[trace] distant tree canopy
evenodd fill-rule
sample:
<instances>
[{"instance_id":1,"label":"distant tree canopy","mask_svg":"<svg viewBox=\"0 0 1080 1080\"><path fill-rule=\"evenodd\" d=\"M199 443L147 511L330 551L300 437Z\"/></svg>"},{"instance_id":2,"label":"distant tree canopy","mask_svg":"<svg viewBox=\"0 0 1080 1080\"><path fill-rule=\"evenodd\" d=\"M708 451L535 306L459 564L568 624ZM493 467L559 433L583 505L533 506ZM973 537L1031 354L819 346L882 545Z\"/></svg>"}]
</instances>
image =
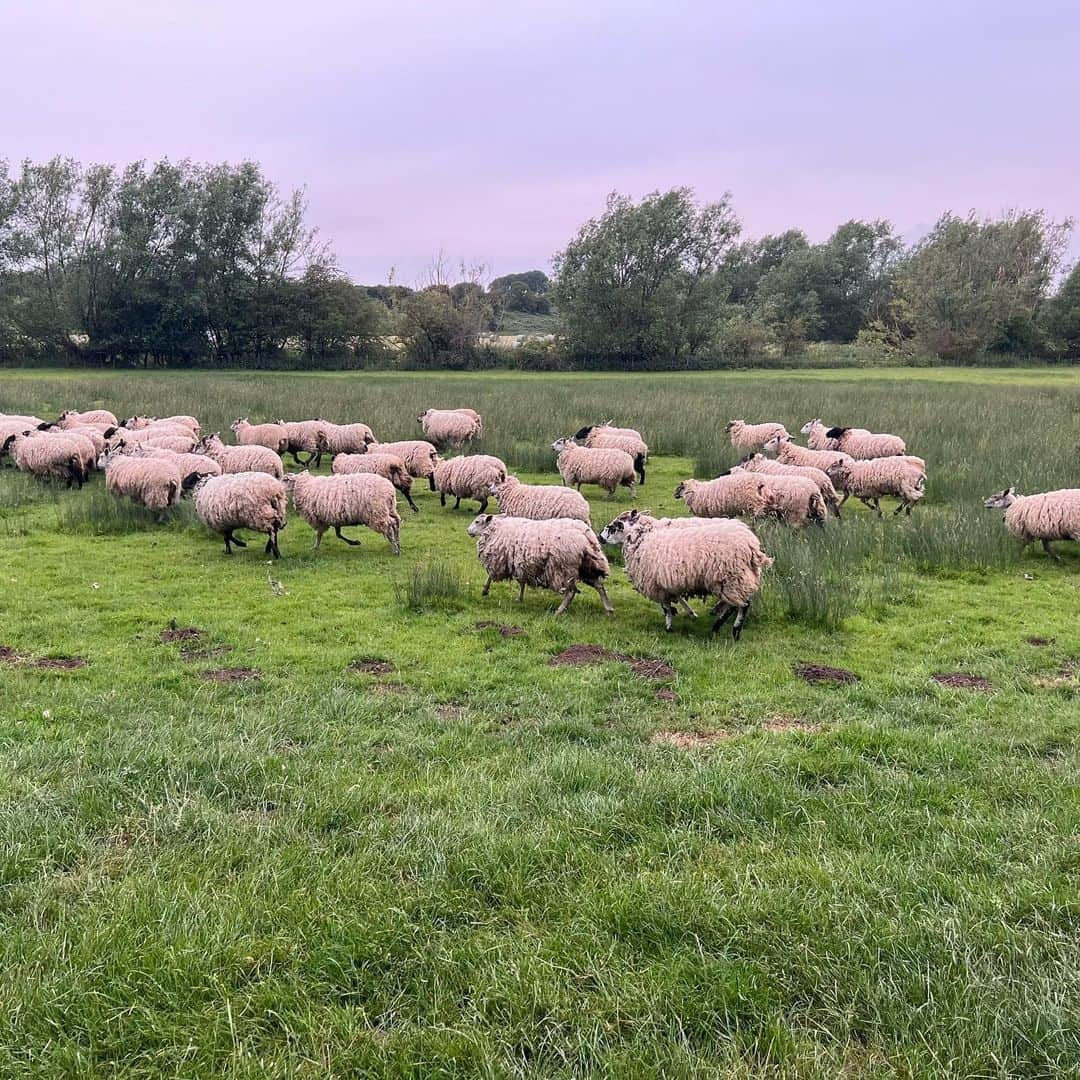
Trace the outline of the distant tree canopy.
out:
<instances>
[{"instance_id":1,"label":"distant tree canopy","mask_svg":"<svg viewBox=\"0 0 1080 1080\"><path fill-rule=\"evenodd\" d=\"M534 270L526 272L506 275L494 279L490 284L488 291L494 306L499 310L514 311L529 314L550 314L551 304L548 294L551 288L551 281L543 271Z\"/></svg>"}]
</instances>

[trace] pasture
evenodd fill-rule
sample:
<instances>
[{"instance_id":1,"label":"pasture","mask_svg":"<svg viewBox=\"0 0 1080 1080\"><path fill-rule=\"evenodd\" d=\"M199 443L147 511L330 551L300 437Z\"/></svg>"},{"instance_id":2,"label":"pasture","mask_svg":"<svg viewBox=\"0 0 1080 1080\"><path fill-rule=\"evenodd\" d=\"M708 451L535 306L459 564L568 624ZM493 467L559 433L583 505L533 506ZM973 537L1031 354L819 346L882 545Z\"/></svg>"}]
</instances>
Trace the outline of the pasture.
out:
<instances>
[{"instance_id":1,"label":"pasture","mask_svg":"<svg viewBox=\"0 0 1080 1080\"><path fill-rule=\"evenodd\" d=\"M1061 564L1016 544L981 499L1011 484L1023 492L1080 486L1080 372L952 370L634 375L2 373L0 410L53 415L68 407L199 416L207 432L238 418L365 420L383 440L420 437L416 416L430 406L471 405L485 416L481 451L501 456L524 480L558 482L550 441L604 418L640 428L654 452L636 505L676 515L675 484L735 463L723 426L730 417L783 420L793 433L811 416L902 434L928 464L928 495L908 519L877 520L853 500L821 531L758 530L775 563L738 643L682 616L666 635L660 611L631 590L612 549L611 619L589 588L556 620L557 596L497 584L485 600L466 507L453 513L417 481L418 515L402 505L401 557L364 529L357 549L328 538L315 554L308 526L292 514L272 564L257 543L228 559L185 502L165 521L109 498L99 475L80 493L0 469L0 1076L1054 1076L1080 1070L1080 922L1076 846L1080 823L1080 547L1060 543ZM584 643L670 667L620 661L552 666L555 654ZM588 490L596 529L631 502ZM851 672L850 682L807 682L803 664Z\"/></svg>"}]
</instances>

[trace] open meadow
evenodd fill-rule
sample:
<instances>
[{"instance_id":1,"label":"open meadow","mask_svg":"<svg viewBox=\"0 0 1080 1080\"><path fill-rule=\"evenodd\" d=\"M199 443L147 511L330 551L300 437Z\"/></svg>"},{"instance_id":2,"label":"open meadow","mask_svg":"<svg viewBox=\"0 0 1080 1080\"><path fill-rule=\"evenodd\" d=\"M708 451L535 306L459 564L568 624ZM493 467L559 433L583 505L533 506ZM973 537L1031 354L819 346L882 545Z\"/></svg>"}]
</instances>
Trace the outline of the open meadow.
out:
<instances>
[{"instance_id":1,"label":"open meadow","mask_svg":"<svg viewBox=\"0 0 1080 1080\"><path fill-rule=\"evenodd\" d=\"M782 420L793 433L810 417L900 434L928 464L927 495L909 517L877 519L854 499L822 530L756 529L774 561L739 641L681 616L667 635L660 610L633 591L612 548L611 618L586 587L565 616L553 617L557 596L499 583L482 599L483 572L466 531L475 503L453 512L417 481L418 515L402 503L401 557L364 528L354 549L329 536L316 553L311 530L292 513L273 563L256 543L228 558L185 501L166 520L109 497L99 474L80 493L0 470L0 1076L686 1076L1060 1076L1080 1073L1080 544L1058 543L1061 563L1016 543L982 499L1012 484L1022 493L1080 486L1080 371L935 369L658 375L324 374L2 372L0 412L192 413L229 442L234 418L363 420L384 440L421 437L416 417L430 406L473 406L485 419L478 451L498 455L524 479L558 483L551 440L605 419L640 429L653 451L637 500L588 489L595 530L630 505L682 516L675 485L736 463L723 426L731 418ZM556 653L588 643L630 659L552 666ZM840 668L848 681L807 682L800 665Z\"/></svg>"}]
</instances>

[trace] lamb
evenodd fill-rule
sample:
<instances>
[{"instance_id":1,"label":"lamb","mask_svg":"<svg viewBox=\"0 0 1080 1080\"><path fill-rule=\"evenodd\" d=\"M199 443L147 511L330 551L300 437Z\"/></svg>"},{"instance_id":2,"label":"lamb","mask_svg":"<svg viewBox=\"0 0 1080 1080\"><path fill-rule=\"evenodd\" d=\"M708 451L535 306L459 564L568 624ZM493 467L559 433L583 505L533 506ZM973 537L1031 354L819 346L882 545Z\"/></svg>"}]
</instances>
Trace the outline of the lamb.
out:
<instances>
[{"instance_id":1,"label":"lamb","mask_svg":"<svg viewBox=\"0 0 1080 1080\"><path fill-rule=\"evenodd\" d=\"M926 477L925 470L911 462L895 456L868 460L837 462L826 470L837 489L844 492L843 502L852 494L882 517L879 499L883 497L894 497L900 500L894 516L904 510L909 517L913 504L923 498Z\"/></svg>"},{"instance_id":2,"label":"lamb","mask_svg":"<svg viewBox=\"0 0 1080 1080\"><path fill-rule=\"evenodd\" d=\"M825 501L817 484L811 478L791 475L770 475L765 493L766 514L791 527L802 528L812 522L823 528L827 514Z\"/></svg>"},{"instance_id":3,"label":"lamb","mask_svg":"<svg viewBox=\"0 0 1080 1080\"><path fill-rule=\"evenodd\" d=\"M767 511L767 482L761 477L747 472L728 472L708 481L688 479L680 483L674 493L675 497L683 500L691 514L700 518L736 517L740 516L763 517Z\"/></svg>"},{"instance_id":4,"label":"lamb","mask_svg":"<svg viewBox=\"0 0 1080 1080\"><path fill-rule=\"evenodd\" d=\"M731 443L735 450L742 455L751 454L761 450L767 441L776 436L789 437L786 429L782 423L774 422L766 422L758 424L748 424L740 419L733 419L726 425L725 430L729 435Z\"/></svg>"},{"instance_id":5,"label":"lamb","mask_svg":"<svg viewBox=\"0 0 1080 1080\"><path fill-rule=\"evenodd\" d=\"M392 482L376 474L340 474L328 476L312 476L307 470L287 477L296 510L316 532L315 548L319 549L324 532L332 526L336 536L350 546L358 546L360 542L343 536L341 530L344 526L365 525L384 536L388 540L395 555L400 555L399 539L401 520L396 504L396 492Z\"/></svg>"},{"instance_id":6,"label":"lamb","mask_svg":"<svg viewBox=\"0 0 1080 1080\"><path fill-rule=\"evenodd\" d=\"M1003 519L1010 533L1026 544L1033 540L1040 540L1044 551L1059 562L1061 557L1050 546L1052 541L1063 540L1080 541L1080 489L1062 489L1025 496L1017 494L1013 486L985 500L984 507L1005 510Z\"/></svg>"},{"instance_id":7,"label":"lamb","mask_svg":"<svg viewBox=\"0 0 1080 1080\"><path fill-rule=\"evenodd\" d=\"M286 526L286 485L279 479L264 472L240 472L196 479L193 475L185 478L184 487L193 495L196 513L206 526L224 537L226 555L232 555L232 543L242 548L248 545L234 535L236 529L246 529L267 534L265 553L279 558L278 532Z\"/></svg>"},{"instance_id":8,"label":"lamb","mask_svg":"<svg viewBox=\"0 0 1080 1080\"><path fill-rule=\"evenodd\" d=\"M666 630L671 631L677 603L686 604L685 597L707 597L713 599L714 633L734 614L733 639L738 641L753 598L759 591L763 572L774 562L763 550L757 536L740 522L728 521L719 529L716 522L703 523L701 527L671 527L675 521L665 525L647 516L630 512L613 520L601 531L601 541L623 546L624 563L631 585L645 597L658 603L664 612Z\"/></svg>"},{"instance_id":9,"label":"lamb","mask_svg":"<svg viewBox=\"0 0 1080 1080\"><path fill-rule=\"evenodd\" d=\"M503 515L538 520L569 518L590 524L590 508L586 499L574 489L557 485L523 485L516 476L507 476L502 482L492 485L491 490Z\"/></svg>"},{"instance_id":10,"label":"lamb","mask_svg":"<svg viewBox=\"0 0 1080 1080\"><path fill-rule=\"evenodd\" d=\"M425 437L434 444L461 448L467 443L482 436L482 420L478 413L470 409L429 409L417 418L423 429Z\"/></svg>"},{"instance_id":11,"label":"lamb","mask_svg":"<svg viewBox=\"0 0 1080 1080\"><path fill-rule=\"evenodd\" d=\"M499 458L488 455L470 455L457 457L439 462L435 469L434 476L435 487L440 493L440 505L446 506L446 495L453 495L456 500L453 509L458 509L462 498L476 499L480 504L482 514L486 509L493 485L501 484L507 477L507 467Z\"/></svg>"},{"instance_id":12,"label":"lamb","mask_svg":"<svg viewBox=\"0 0 1080 1080\"><path fill-rule=\"evenodd\" d=\"M285 430L288 440L287 448L281 453L289 453L297 464L301 464L298 453L308 454L308 461L303 464L311 465L313 461L317 469L321 464L322 455L328 448L325 425L319 420L290 422L278 419L277 424Z\"/></svg>"},{"instance_id":13,"label":"lamb","mask_svg":"<svg viewBox=\"0 0 1080 1080\"><path fill-rule=\"evenodd\" d=\"M107 410L93 410L85 412L78 412L74 410L67 410L58 418L57 425L62 428L66 428L89 424L95 426L101 425L106 426L119 426L116 416Z\"/></svg>"},{"instance_id":14,"label":"lamb","mask_svg":"<svg viewBox=\"0 0 1080 1080\"><path fill-rule=\"evenodd\" d=\"M409 473L403 460L397 455L375 452L350 454L340 453L335 456L332 463L332 472L336 474L371 473L384 477L402 494L413 511L418 512L419 508L411 496L412 477Z\"/></svg>"},{"instance_id":15,"label":"lamb","mask_svg":"<svg viewBox=\"0 0 1080 1080\"><path fill-rule=\"evenodd\" d=\"M558 455L557 467L565 483L580 490L582 483L598 484L613 498L617 486L626 486L629 490L631 497L635 496L636 471L634 457L620 449L603 449L580 446L574 438L561 438L552 443L552 448Z\"/></svg>"},{"instance_id":16,"label":"lamb","mask_svg":"<svg viewBox=\"0 0 1080 1080\"><path fill-rule=\"evenodd\" d=\"M201 433L201 425L195 417L188 415L176 415L163 418L147 417L137 415L123 420L120 426L131 431L143 429L147 427L163 424L183 426L197 436Z\"/></svg>"},{"instance_id":17,"label":"lamb","mask_svg":"<svg viewBox=\"0 0 1080 1080\"><path fill-rule=\"evenodd\" d=\"M355 423L340 425L316 418L323 430L326 444L326 451L332 455L341 454L362 454L376 440L370 427L362 423Z\"/></svg>"},{"instance_id":18,"label":"lamb","mask_svg":"<svg viewBox=\"0 0 1080 1080\"><path fill-rule=\"evenodd\" d=\"M549 589L563 596L555 615L566 612L577 593L579 581L597 590L606 613L613 614L614 610L608 598L604 582L611 568L596 536L586 523L573 519L538 520L500 515L480 514L468 526L467 533L477 539L477 554L488 576L482 592L483 597L489 595L492 582L512 579L519 583L519 602L523 601L526 586Z\"/></svg>"},{"instance_id":19,"label":"lamb","mask_svg":"<svg viewBox=\"0 0 1080 1080\"><path fill-rule=\"evenodd\" d=\"M245 418L240 418L232 424L231 428L235 435L239 444L247 446L257 445L265 447L280 455L285 452L289 444L289 435L282 425L273 423L253 425Z\"/></svg>"},{"instance_id":20,"label":"lamb","mask_svg":"<svg viewBox=\"0 0 1080 1080\"><path fill-rule=\"evenodd\" d=\"M236 474L250 472L262 472L281 480L284 474L282 463L277 453L260 445L229 446L223 443L216 433L202 438L195 448L195 452L211 457L220 465L224 474Z\"/></svg>"},{"instance_id":21,"label":"lamb","mask_svg":"<svg viewBox=\"0 0 1080 1080\"><path fill-rule=\"evenodd\" d=\"M746 458L730 471L742 470L765 475L786 475L803 476L813 481L818 486L827 507L840 519L840 499L831 480L822 469L810 466L789 465L770 459L759 453Z\"/></svg>"},{"instance_id":22,"label":"lamb","mask_svg":"<svg viewBox=\"0 0 1080 1080\"><path fill-rule=\"evenodd\" d=\"M371 443L367 450L398 455L403 459L410 474L415 478L428 478L431 492L436 490L434 471L439 459L437 448L429 442L421 440L406 440L388 443Z\"/></svg>"},{"instance_id":23,"label":"lamb","mask_svg":"<svg viewBox=\"0 0 1080 1080\"><path fill-rule=\"evenodd\" d=\"M161 512L176 504L182 492L184 475L176 462L163 457L149 456L128 456L116 454L110 457L105 472L106 488L113 496L126 497L150 510Z\"/></svg>"},{"instance_id":24,"label":"lamb","mask_svg":"<svg viewBox=\"0 0 1080 1080\"><path fill-rule=\"evenodd\" d=\"M906 454L906 446L903 439L895 435L873 433L865 429L855 428L832 427L825 434L830 441L830 448L841 451L858 460L865 460Z\"/></svg>"},{"instance_id":25,"label":"lamb","mask_svg":"<svg viewBox=\"0 0 1080 1080\"><path fill-rule=\"evenodd\" d=\"M820 451L804 448L791 441L790 436L785 438L778 436L769 440L762 449L767 452L775 452L779 461L784 464L818 468L827 472L829 466L839 462L844 462L852 460L849 455L836 451Z\"/></svg>"},{"instance_id":26,"label":"lamb","mask_svg":"<svg viewBox=\"0 0 1080 1080\"><path fill-rule=\"evenodd\" d=\"M10 453L17 468L21 471L31 473L39 478L64 480L68 489L75 483L81 489L85 480L85 471L78 447L70 441L62 438L45 438L29 434L11 434L4 443L3 452Z\"/></svg>"}]
</instances>

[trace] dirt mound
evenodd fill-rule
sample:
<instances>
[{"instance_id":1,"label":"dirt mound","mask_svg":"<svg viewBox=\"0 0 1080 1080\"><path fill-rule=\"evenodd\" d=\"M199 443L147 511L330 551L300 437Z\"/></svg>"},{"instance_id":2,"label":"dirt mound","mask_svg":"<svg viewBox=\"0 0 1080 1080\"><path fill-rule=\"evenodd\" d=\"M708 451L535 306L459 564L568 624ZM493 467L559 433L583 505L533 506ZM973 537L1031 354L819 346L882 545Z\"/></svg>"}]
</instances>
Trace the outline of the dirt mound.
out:
<instances>
[{"instance_id":1,"label":"dirt mound","mask_svg":"<svg viewBox=\"0 0 1080 1080\"><path fill-rule=\"evenodd\" d=\"M396 670L393 663L376 657L365 657L356 660L347 667L349 673L379 676L390 674Z\"/></svg>"},{"instance_id":2,"label":"dirt mound","mask_svg":"<svg viewBox=\"0 0 1080 1080\"><path fill-rule=\"evenodd\" d=\"M938 673L931 676L933 681L947 688L964 689L982 692L990 692L995 688L990 681L982 677L960 672L951 672L947 673Z\"/></svg>"},{"instance_id":3,"label":"dirt mound","mask_svg":"<svg viewBox=\"0 0 1080 1080\"><path fill-rule=\"evenodd\" d=\"M249 668L237 667L233 668L212 669L200 673L199 678L206 681L228 684L261 679L261 671Z\"/></svg>"},{"instance_id":4,"label":"dirt mound","mask_svg":"<svg viewBox=\"0 0 1080 1080\"><path fill-rule=\"evenodd\" d=\"M665 745L681 749L703 749L712 747L733 737L734 733L725 731L700 732L658 731L651 736L650 742L657 745Z\"/></svg>"},{"instance_id":5,"label":"dirt mound","mask_svg":"<svg viewBox=\"0 0 1080 1080\"><path fill-rule=\"evenodd\" d=\"M676 675L675 669L663 660L628 655L594 644L576 644L550 658L548 662L550 666L581 666L595 663L612 662L622 662L627 664L633 673L642 678L660 680L672 678Z\"/></svg>"},{"instance_id":6,"label":"dirt mound","mask_svg":"<svg viewBox=\"0 0 1080 1080\"><path fill-rule=\"evenodd\" d=\"M1074 687L1080 684L1080 679L1071 664L1067 663L1054 675L1040 677L1034 679L1034 684L1041 688L1052 689L1068 687Z\"/></svg>"},{"instance_id":7,"label":"dirt mound","mask_svg":"<svg viewBox=\"0 0 1080 1080\"><path fill-rule=\"evenodd\" d=\"M672 689L662 688L655 691L655 697L657 700L669 703L676 703L679 699L677 694Z\"/></svg>"},{"instance_id":8,"label":"dirt mound","mask_svg":"<svg viewBox=\"0 0 1080 1080\"><path fill-rule=\"evenodd\" d=\"M76 670L86 667L88 663L85 657L74 656L68 657L39 658L31 662L31 667L47 670Z\"/></svg>"},{"instance_id":9,"label":"dirt mound","mask_svg":"<svg viewBox=\"0 0 1080 1080\"><path fill-rule=\"evenodd\" d=\"M480 630L487 629L497 629L500 635L504 637L508 637L517 636L523 634L524 630L520 627L509 624L503 624L490 620L484 620L475 623L475 628Z\"/></svg>"},{"instance_id":10,"label":"dirt mound","mask_svg":"<svg viewBox=\"0 0 1080 1080\"><path fill-rule=\"evenodd\" d=\"M205 631L196 627L181 627L171 626L161 631L160 636L161 643L170 643L186 641L196 641L200 639Z\"/></svg>"},{"instance_id":11,"label":"dirt mound","mask_svg":"<svg viewBox=\"0 0 1080 1080\"><path fill-rule=\"evenodd\" d=\"M219 657L227 654L233 651L233 646L229 645L219 645L214 647L182 650L180 654L182 660L186 662L192 662Z\"/></svg>"},{"instance_id":12,"label":"dirt mound","mask_svg":"<svg viewBox=\"0 0 1080 1080\"><path fill-rule=\"evenodd\" d=\"M1056 643L1056 638L1052 637L1036 636L1030 636L1024 639L1027 644L1038 647L1050 646Z\"/></svg>"},{"instance_id":13,"label":"dirt mound","mask_svg":"<svg viewBox=\"0 0 1080 1080\"><path fill-rule=\"evenodd\" d=\"M860 681L860 677L852 672L844 669L822 665L803 663L794 665L794 673L808 683L813 684L831 683L847 685Z\"/></svg>"}]
</instances>

